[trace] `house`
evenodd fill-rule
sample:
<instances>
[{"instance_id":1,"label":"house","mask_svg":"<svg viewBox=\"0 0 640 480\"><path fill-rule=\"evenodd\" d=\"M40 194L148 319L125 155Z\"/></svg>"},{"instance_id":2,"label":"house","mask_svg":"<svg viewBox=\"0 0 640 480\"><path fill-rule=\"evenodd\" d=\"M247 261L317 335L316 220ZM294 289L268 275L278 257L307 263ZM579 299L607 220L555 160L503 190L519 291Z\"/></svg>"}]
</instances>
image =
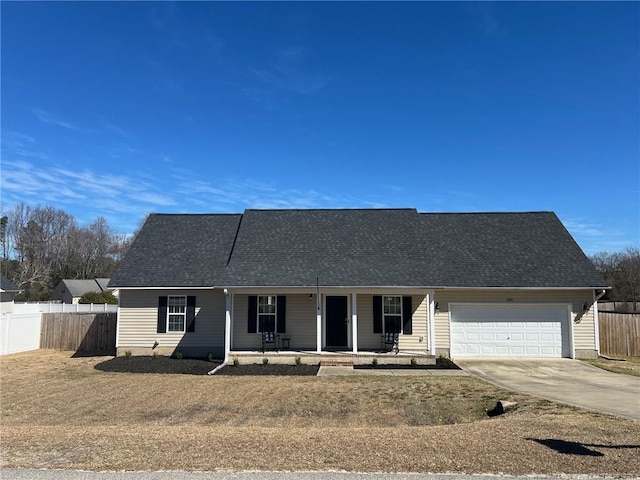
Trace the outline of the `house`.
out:
<instances>
[{"instance_id":1,"label":"house","mask_svg":"<svg viewBox=\"0 0 640 480\"><path fill-rule=\"evenodd\" d=\"M0 312L4 314L13 312L13 308L15 295L22 290L18 287L6 277L4 275L0 275Z\"/></svg>"},{"instance_id":2,"label":"house","mask_svg":"<svg viewBox=\"0 0 640 480\"><path fill-rule=\"evenodd\" d=\"M314 210L247 210L242 214L150 214L108 286L121 290L116 345L119 356L128 351L135 355L168 354L179 348L185 355L205 355L210 351L227 359L262 349L262 331L273 331L283 338L291 351L319 355L337 351L355 358L380 351L383 333L398 332L398 355L568 357L595 357L598 351L597 300L608 286L554 213L420 213L414 209L323 209Z\"/></svg>"},{"instance_id":3,"label":"house","mask_svg":"<svg viewBox=\"0 0 640 480\"><path fill-rule=\"evenodd\" d=\"M108 278L97 278L93 279L62 279L53 292L53 299L69 304L78 304L81 298L85 293L94 292L99 293L105 291L109 291L115 295L117 294L117 291L108 287L110 279Z\"/></svg>"}]
</instances>

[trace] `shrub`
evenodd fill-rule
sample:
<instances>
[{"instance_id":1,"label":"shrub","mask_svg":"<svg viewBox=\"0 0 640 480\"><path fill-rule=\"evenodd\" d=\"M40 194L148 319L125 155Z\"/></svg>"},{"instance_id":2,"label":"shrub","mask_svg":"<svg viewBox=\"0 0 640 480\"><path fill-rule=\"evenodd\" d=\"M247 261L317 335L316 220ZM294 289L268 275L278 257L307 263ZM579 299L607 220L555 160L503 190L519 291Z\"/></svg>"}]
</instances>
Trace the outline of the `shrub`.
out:
<instances>
[{"instance_id":1,"label":"shrub","mask_svg":"<svg viewBox=\"0 0 640 480\"><path fill-rule=\"evenodd\" d=\"M417 364L417 362L415 358L411 358L410 362L411 366L416 366Z\"/></svg>"},{"instance_id":2,"label":"shrub","mask_svg":"<svg viewBox=\"0 0 640 480\"><path fill-rule=\"evenodd\" d=\"M269 359L265 357L266 358L263 358L262 362L263 366L265 366L269 363Z\"/></svg>"},{"instance_id":3,"label":"shrub","mask_svg":"<svg viewBox=\"0 0 640 480\"><path fill-rule=\"evenodd\" d=\"M378 362L377 358L373 358L372 362L371 363L371 364L373 368L377 368L378 364Z\"/></svg>"},{"instance_id":4,"label":"shrub","mask_svg":"<svg viewBox=\"0 0 640 480\"><path fill-rule=\"evenodd\" d=\"M240 362L238 358L236 356L233 360L233 366L239 366L240 364Z\"/></svg>"},{"instance_id":5,"label":"shrub","mask_svg":"<svg viewBox=\"0 0 640 480\"><path fill-rule=\"evenodd\" d=\"M132 354L133 353L129 350L125 351L125 356L127 359L131 358Z\"/></svg>"},{"instance_id":6,"label":"shrub","mask_svg":"<svg viewBox=\"0 0 640 480\"><path fill-rule=\"evenodd\" d=\"M153 360L157 359L158 355L158 352L153 352L152 357L152 359L155 359Z\"/></svg>"},{"instance_id":7,"label":"shrub","mask_svg":"<svg viewBox=\"0 0 640 480\"><path fill-rule=\"evenodd\" d=\"M114 305L118 303L117 299L112 293L107 291L101 292L88 292L83 295L82 296L79 301L80 304L89 304L93 303L98 304L112 304Z\"/></svg>"},{"instance_id":8,"label":"shrub","mask_svg":"<svg viewBox=\"0 0 640 480\"><path fill-rule=\"evenodd\" d=\"M295 359L295 365L298 366L302 364L301 357L299 356L298 355Z\"/></svg>"},{"instance_id":9,"label":"shrub","mask_svg":"<svg viewBox=\"0 0 640 480\"><path fill-rule=\"evenodd\" d=\"M182 359L183 359L183 354L181 350L176 350L175 354L175 358L179 360Z\"/></svg>"},{"instance_id":10,"label":"shrub","mask_svg":"<svg viewBox=\"0 0 640 480\"><path fill-rule=\"evenodd\" d=\"M208 359L209 361L213 361L214 360L214 356L213 352L209 352L208 355Z\"/></svg>"},{"instance_id":11,"label":"shrub","mask_svg":"<svg viewBox=\"0 0 640 480\"><path fill-rule=\"evenodd\" d=\"M443 355L441 355L437 358L436 362L439 367L445 368L449 368L454 369L458 368L456 364L449 358Z\"/></svg>"}]
</instances>

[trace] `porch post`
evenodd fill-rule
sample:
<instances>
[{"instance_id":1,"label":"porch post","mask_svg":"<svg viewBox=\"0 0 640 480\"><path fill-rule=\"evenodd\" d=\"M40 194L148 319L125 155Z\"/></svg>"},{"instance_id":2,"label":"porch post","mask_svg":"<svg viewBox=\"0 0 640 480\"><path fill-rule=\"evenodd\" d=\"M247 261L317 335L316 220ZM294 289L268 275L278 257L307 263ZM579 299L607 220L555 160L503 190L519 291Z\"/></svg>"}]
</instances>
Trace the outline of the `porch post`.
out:
<instances>
[{"instance_id":1,"label":"porch post","mask_svg":"<svg viewBox=\"0 0 640 480\"><path fill-rule=\"evenodd\" d=\"M352 345L353 353L356 354L358 353L358 337L357 333L358 327L357 301L357 294L352 292Z\"/></svg>"},{"instance_id":2,"label":"porch post","mask_svg":"<svg viewBox=\"0 0 640 480\"><path fill-rule=\"evenodd\" d=\"M427 294L427 298L429 309L429 318L428 324L429 328L428 335L428 349L431 355L435 355L435 291L431 291Z\"/></svg>"},{"instance_id":3,"label":"porch post","mask_svg":"<svg viewBox=\"0 0 640 480\"><path fill-rule=\"evenodd\" d=\"M229 361L229 356L231 344L231 318L232 300L232 296L227 289L224 290L225 296L225 326L224 359L225 363Z\"/></svg>"},{"instance_id":4,"label":"porch post","mask_svg":"<svg viewBox=\"0 0 640 480\"><path fill-rule=\"evenodd\" d=\"M316 323L316 351L318 354L321 353L322 343L322 322L321 297L318 292L316 295L317 306Z\"/></svg>"}]
</instances>

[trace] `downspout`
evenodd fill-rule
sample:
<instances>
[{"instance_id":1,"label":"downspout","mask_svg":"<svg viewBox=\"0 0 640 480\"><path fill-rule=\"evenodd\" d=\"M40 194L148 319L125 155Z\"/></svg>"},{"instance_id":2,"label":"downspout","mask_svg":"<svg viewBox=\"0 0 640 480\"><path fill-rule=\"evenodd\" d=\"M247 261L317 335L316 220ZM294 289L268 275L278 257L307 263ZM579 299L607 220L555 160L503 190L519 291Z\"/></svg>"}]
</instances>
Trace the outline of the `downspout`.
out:
<instances>
[{"instance_id":1,"label":"downspout","mask_svg":"<svg viewBox=\"0 0 640 480\"><path fill-rule=\"evenodd\" d=\"M600 348L599 327L599 323L598 308L597 303L599 299L603 297L606 292L607 291L603 289L597 296L594 289L594 300L593 304L594 310L594 331L597 355L600 356Z\"/></svg>"},{"instance_id":2,"label":"downspout","mask_svg":"<svg viewBox=\"0 0 640 480\"><path fill-rule=\"evenodd\" d=\"M231 335L231 294L225 287L224 291L225 297L225 312L224 353L224 358L222 363L212 370L207 373L208 375L212 375L222 368L228 364L229 358Z\"/></svg>"}]
</instances>

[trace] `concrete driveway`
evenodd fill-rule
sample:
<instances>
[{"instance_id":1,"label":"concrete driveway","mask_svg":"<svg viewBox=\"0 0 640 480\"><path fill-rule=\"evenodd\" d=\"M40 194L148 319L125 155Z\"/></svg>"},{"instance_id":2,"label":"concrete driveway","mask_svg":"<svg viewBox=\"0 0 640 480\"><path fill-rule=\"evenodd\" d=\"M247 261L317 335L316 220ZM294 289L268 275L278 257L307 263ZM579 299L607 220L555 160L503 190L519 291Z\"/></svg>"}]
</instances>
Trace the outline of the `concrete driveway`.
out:
<instances>
[{"instance_id":1,"label":"concrete driveway","mask_svg":"<svg viewBox=\"0 0 640 480\"><path fill-rule=\"evenodd\" d=\"M468 373L508 390L516 391L555 401L596 411L634 419L640 419L640 377L636 377L608 372L577 360L563 359L474 358L456 358L455 363Z\"/></svg>"}]
</instances>

